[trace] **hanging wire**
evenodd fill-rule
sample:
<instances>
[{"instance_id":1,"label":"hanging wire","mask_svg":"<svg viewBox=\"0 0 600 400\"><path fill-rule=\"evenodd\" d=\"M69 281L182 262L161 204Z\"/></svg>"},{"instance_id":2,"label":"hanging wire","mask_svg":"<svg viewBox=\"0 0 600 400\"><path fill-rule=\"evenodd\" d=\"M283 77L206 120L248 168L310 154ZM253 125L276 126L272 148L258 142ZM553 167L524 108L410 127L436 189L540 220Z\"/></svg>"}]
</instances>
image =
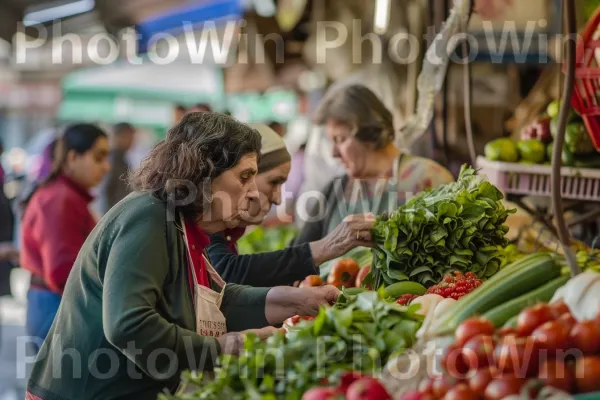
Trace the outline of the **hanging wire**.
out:
<instances>
[{"instance_id":1,"label":"hanging wire","mask_svg":"<svg viewBox=\"0 0 600 400\"><path fill-rule=\"evenodd\" d=\"M466 36L462 43L463 67L463 80L464 112L465 128L467 139L468 148L472 166L476 166L476 151L474 141L474 137L472 121L472 82L471 69L469 57L469 46ZM473 11L474 4L474 0L469 0L469 14L463 21L463 33L466 35L468 31L468 22ZM467 57L466 61L463 59Z\"/></svg>"},{"instance_id":2,"label":"hanging wire","mask_svg":"<svg viewBox=\"0 0 600 400\"><path fill-rule=\"evenodd\" d=\"M566 32L568 36L565 58L566 64L565 78L563 84L561 104L558 122L558 127L553 148L552 161L552 172L551 176L552 186L551 190L552 198L552 207L554 215L556 219L557 231L572 276L579 274L581 270L577 264L575 256L570 246L570 237L564 217L561 189L561 175L562 153L568 116L570 112L572 92L573 92L576 61L576 23L575 6L573 0L563 0L564 19L566 24Z\"/></svg>"}]
</instances>

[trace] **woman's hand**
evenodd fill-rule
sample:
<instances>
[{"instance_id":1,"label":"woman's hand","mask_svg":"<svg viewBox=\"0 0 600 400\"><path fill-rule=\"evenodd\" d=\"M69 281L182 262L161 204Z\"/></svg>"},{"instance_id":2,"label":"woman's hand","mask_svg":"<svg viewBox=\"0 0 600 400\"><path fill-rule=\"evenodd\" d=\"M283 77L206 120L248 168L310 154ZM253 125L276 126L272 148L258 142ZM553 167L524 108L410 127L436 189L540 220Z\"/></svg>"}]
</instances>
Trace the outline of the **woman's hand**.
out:
<instances>
[{"instance_id":1,"label":"woman's hand","mask_svg":"<svg viewBox=\"0 0 600 400\"><path fill-rule=\"evenodd\" d=\"M375 215L368 213L348 216L330 233L325 237L318 241L309 243L315 265L320 265L325 262L343 255L349 251L359 246L370 247L374 245L371 231L374 225L376 219Z\"/></svg>"},{"instance_id":2,"label":"woman's hand","mask_svg":"<svg viewBox=\"0 0 600 400\"><path fill-rule=\"evenodd\" d=\"M327 286L307 287L298 289L300 298L297 312L293 315L308 316L316 316L322 306L330 306L335 303L341 291L334 286L326 285Z\"/></svg>"},{"instance_id":3,"label":"woman's hand","mask_svg":"<svg viewBox=\"0 0 600 400\"><path fill-rule=\"evenodd\" d=\"M321 286L319 287L293 288L294 287L274 287L267 293L265 314L269 324L276 325L295 315L308 316L316 316L321 306L326 306L334 304L340 292L335 286Z\"/></svg>"},{"instance_id":4,"label":"woman's hand","mask_svg":"<svg viewBox=\"0 0 600 400\"><path fill-rule=\"evenodd\" d=\"M247 330L240 332L235 332L226 334L217 339L219 342L223 354L229 354L238 355L244 348L244 335L249 334L255 334L260 340L264 341L278 332L285 332L284 328L277 328L270 326L264 328Z\"/></svg>"}]
</instances>

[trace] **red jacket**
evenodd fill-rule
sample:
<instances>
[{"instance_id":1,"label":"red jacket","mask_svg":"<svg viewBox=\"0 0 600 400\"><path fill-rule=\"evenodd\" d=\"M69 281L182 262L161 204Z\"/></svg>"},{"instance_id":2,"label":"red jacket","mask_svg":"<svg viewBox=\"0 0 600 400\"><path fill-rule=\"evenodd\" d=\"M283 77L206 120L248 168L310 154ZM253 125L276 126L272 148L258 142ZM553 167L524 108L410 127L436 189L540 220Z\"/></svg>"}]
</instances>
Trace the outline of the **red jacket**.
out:
<instances>
[{"instance_id":1,"label":"red jacket","mask_svg":"<svg viewBox=\"0 0 600 400\"><path fill-rule=\"evenodd\" d=\"M89 192L67 177L62 175L51 182L37 189L27 205L23 218L21 236L21 254L20 265L34 275L43 279L47 288L56 293L62 294L67 279L82 245L95 226L96 222L88 207L92 197Z\"/></svg>"}]
</instances>

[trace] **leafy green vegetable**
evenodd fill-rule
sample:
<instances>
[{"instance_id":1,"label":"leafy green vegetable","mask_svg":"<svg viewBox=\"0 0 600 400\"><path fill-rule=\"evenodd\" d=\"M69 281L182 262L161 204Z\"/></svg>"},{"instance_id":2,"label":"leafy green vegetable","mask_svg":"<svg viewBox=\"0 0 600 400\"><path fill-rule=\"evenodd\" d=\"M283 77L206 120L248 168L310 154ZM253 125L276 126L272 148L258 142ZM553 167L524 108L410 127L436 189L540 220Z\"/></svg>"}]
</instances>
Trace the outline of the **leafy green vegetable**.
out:
<instances>
[{"instance_id":1,"label":"leafy green vegetable","mask_svg":"<svg viewBox=\"0 0 600 400\"><path fill-rule=\"evenodd\" d=\"M253 254L280 250L284 249L292 240L297 233L297 229L290 225L284 225L286 226L281 226L266 228L261 226L257 226L240 238L237 243L237 246L239 254Z\"/></svg>"},{"instance_id":2,"label":"leafy green vegetable","mask_svg":"<svg viewBox=\"0 0 600 400\"><path fill-rule=\"evenodd\" d=\"M475 273L480 277L489 277L501 268L502 258L501 248L509 243L504 237L509 228L503 222L516 210L506 210L502 202L503 195L497 188L476 174L474 169L463 166L457 181L423 193L415 197L391 214L378 217L374 230L376 246L373 250L373 260L370 279L374 288L404 280L412 280L428 286L439 282L446 273L456 270Z\"/></svg>"},{"instance_id":3,"label":"leafy green vegetable","mask_svg":"<svg viewBox=\"0 0 600 400\"><path fill-rule=\"evenodd\" d=\"M338 383L342 373L346 371L361 371L366 374L379 373L390 357L400 354L415 342L416 333L423 321L423 316L416 314L418 307L405 307L384 300L382 291L376 292L369 291L354 295L341 294L345 302L330 308L322 308L315 320L302 322L291 329L287 335L279 333L262 342L255 335L246 335L245 340L245 352L238 356L220 355L214 377L183 373L184 388L174 395L164 394L159 396L160 400L215 400L220 399L243 400L249 399L300 400L303 393L310 388L322 384L325 379L331 384Z\"/></svg>"}]
</instances>

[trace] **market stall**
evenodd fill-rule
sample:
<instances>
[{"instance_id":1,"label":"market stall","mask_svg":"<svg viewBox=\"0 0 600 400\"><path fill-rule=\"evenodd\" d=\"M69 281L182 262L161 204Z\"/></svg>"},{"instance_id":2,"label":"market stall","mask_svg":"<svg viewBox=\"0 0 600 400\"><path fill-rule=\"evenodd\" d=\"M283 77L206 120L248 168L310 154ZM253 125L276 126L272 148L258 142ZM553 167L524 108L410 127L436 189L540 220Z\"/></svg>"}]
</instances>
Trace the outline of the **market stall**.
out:
<instances>
[{"instance_id":1,"label":"market stall","mask_svg":"<svg viewBox=\"0 0 600 400\"><path fill-rule=\"evenodd\" d=\"M562 198L596 201L599 188L595 171L561 166L576 72L574 43L568 44L565 77L549 166L525 165L530 176L523 175L523 164L478 159L485 172L464 165L456 181L417 195L390 214L378 216L373 231L375 245L373 249L358 249L321 267L322 276L310 276L300 284L304 286L335 285L343 290L332 308L322 308L316 317L297 316L285 322L286 333L280 332L264 342L253 336L246 336L243 354L221 356L215 374L185 373L183 386L178 393L161 395L161 400L204 399L393 399L542 399L599 398L600 386L600 252L572 239L564 220ZM558 248L549 246L525 253L509 242L507 221L516 212L506 201L505 194L532 193L551 197L555 215ZM431 96L441 88L435 81L420 86L423 96L417 118L411 120L404 131L413 136L421 135L431 119ZM265 232L257 229L245 246L248 253L283 248L292 234L285 230L267 240ZM469 8L453 10L446 34L465 23ZM575 3L564 1L568 34L574 32ZM423 70L428 77L445 74L444 65L426 65Z\"/></svg>"}]
</instances>

